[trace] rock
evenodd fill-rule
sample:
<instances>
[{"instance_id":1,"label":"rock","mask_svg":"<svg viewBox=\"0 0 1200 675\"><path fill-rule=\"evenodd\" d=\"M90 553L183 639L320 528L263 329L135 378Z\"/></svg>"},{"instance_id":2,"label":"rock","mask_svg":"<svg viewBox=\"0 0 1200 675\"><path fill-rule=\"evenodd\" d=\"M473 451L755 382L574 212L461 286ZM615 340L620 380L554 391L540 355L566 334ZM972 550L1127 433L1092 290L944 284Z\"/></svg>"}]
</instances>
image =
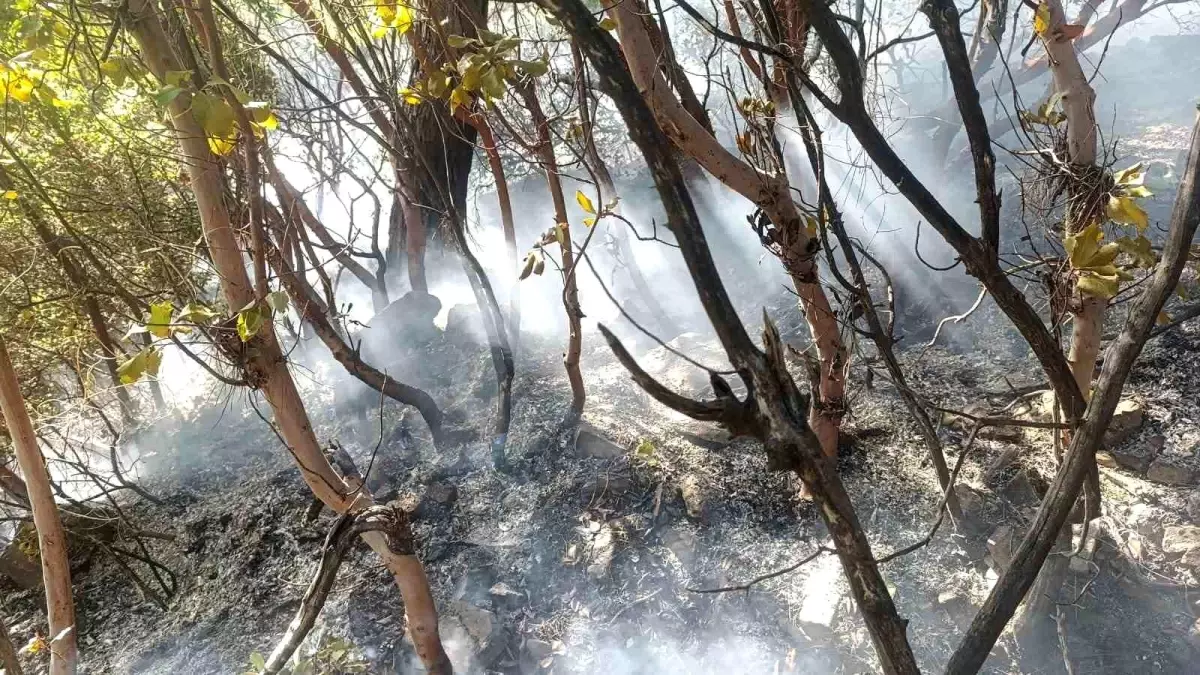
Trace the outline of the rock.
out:
<instances>
[{"instance_id":1,"label":"rock","mask_svg":"<svg viewBox=\"0 0 1200 675\"><path fill-rule=\"evenodd\" d=\"M1119 465L1113 455L1105 451L1098 451L1096 454L1096 461L1098 465L1104 468L1114 469L1118 468Z\"/></svg>"},{"instance_id":2,"label":"rock","mask_svg":"<svg viewBox=\"0 0 1200 675\"><path fill-rule=\"evenodd\" d=\"M524 646L525 651L534 659L538 661L550 656L553 652L552 645L548 642L536 639L526 639Z\"/></svg>"},{"instance_id":3,"label":"rock","mask_svg":"<svg viewBox=\"0 0 1200 675\"><path fill-rule=\"evenodd\" d=\"M436 482L431 484L426 488L425 497L441 505L446 505L454 503L457 499L457 489L453 484L442 482Z\"/></svg>"},{"instance_id":4,"label":"rock","mask_svg":"<svg viewBox=\"0 0 1200 675\"><path fill-rule=\"evenodd\" d=\"M496 599L505 601L522 599L525 594L512 588L504 582L498 582L489 589L489 595Z\"/></svg>"},{"instance_id":5,"label":"rock","mask_svg":"<svg viewBox=\"0 0 1200 675\"><path fill-rule=\"evenodd\" d=\"M442 333L433 322L442 307L441 301L433 295L416 291L410 291L388 305L375 315L358 335L362 342L360 349L363 359L377 367L385 367L395 360L397 343L422 344L434 339Z\"/></svg>"},{"instance_id":6,"label":"rock","mask_svg":"<svg viewBox=\"0 0 1200 675\"><path fill-rule=\"evenodd\" d=\"M1161 542L1163 535L1163 524L1166 513L1161 509L1142 503L1136 503L1129 507L1127 522L1144 540L1152 545L1157 545Z\"/></svg>"},{"instance_id":7,"label":"rock","mask_svg":"<svg viewBox=\"0 0 1200 675\"><path fill-rule=\"evenodd\" d=\"M1195 490L1188 495L1186 503L1186 510L1189 517L1195 524L1200 524L1200 490Z\"/></svg>"},{"instance_id":8,"label":"rock","mask_svg":"<svg viewBox=\"0 0 1200 675\"><path fill-rule=\"evenodd\" d=\"M0 537L0 578L8 578L18 587L24 589L33 589L41 586L41 569L39 564L35 562L24 553L20 549L16 542ZM8 523L0 523L1 526Z\"/></svg>"},{"instance_id":9,"label":"rock","mask_svg":"<svg viewBox=\"0 0 1200 675\"><path fill-rule=\"evenodd\" d=\"M808 631L814 628L824 633L831 633L842 595L841 590L842 580L841 569L836 556L826 555L811 563L812 567L802 586L803 600L795 621Z\"/></svg>"},{"instance_id":10,"label":"rock","mask_svg":"<svg viewBox=\"0 0 1200 675\"><path fill-rule=\"evenodd\" d=\"M1010 525L1005 524L996 528L987 540L987 546L993 563L992 567L998 573L1002 573L1007 566L1011 562L1013 549L1017 543L1014 530Z\"/></svg>"},{"instance_id":11,"label":"rock","mask_svg":"<svg viewBox=\"0 0 1200 675\"><path fill-rule=\"evenodd\" d=\"M467 633L480 645L487 644L495 629L495 617L491 611L461 601L453 604L452 611L456 613Z\"/></svg>"},{"instance_id":12,"label":"rock","mask_svg":"<svg viewBox=\"0 0 1200 675\"><path fill-rule=\"evenodd\" d=\"M1145 473L1158 454L1158 449L1149 443L1133 443L1110 449L1108 452L1116 464L1121 467L1139 473Z\"/></svg>"},{"instance_id":13,"label":"rock","mask_svg":"<svg viewBox=\"0 0 1200 675\"><path fill-rule=\"evenodd\" d=\"M1169 485L1191 485L1195 483L1196 477L1196 472L1194 467L1179 458L1163 455L1154 460L1146 471L1146 477L1150 480Z\"/></svg>"},{"instance_id":14,"label":"rock","mask_svg":"<svg viewBox=\"0 0 1200 675\"><path fill-rule=\"evenodd\" d=\"M699 426L694 430L680 430L680 434L689 441L697 445L710 450L718 450L727 447L733 440L733 434L719 427L707 425Z\"/></svg>"},{"instance_id":15,"label":"rock","mask_svg":"<svg viewBox=\"0 0 1200 675\"><path fill-rule=\"evenodd\" d=\"M465 343L483 345L488 344L488 337L481 313L477 304L457 304L448 309L445 332L448 339L456 343Z\"/></svg>"},{"instance_id":16,"label":"rock","mask_svg":"<svg viewBox=\"0 0 1200 675\"><path fill-rule=\"evenodd\" d=\"M1185 526L1169 526L1163 531L1162 548L1164 552L1178 554L1185 553L1194 549L1200 548L1200 526L1183 525Z\"/></svg>"},{"instance_id":17,"label":"rock","mask_svg":"<svg viewBox=\"0 0 1200 675\"><path fill-rule=\"evenodd\" d=\"M695 558L695 535L689 530L676 527L668 527L661 536L664 545L669 549L684 568L690 568Z\"/></svg>"},{"instance_id":18,"label":"rock","mask_svg":"<svg viewBox=\"0 0 1200 675\"><path fill-rule=\"evenodd\" d=\"M592 538L590 561L586 571L590 578L598 580L606 578L610 571L615 548L615 541L611 527L604 523Z\"/></svg>"},{"instance_id":19,"label":"rock","mask_svg":"<svg viewBox=\"0 0 1200 675\"><path fill-rule=\"evenodd\" d=\"M575 439L575 445L577 456L598 459L612 459L626 455L626 448L608 439L593 426L585 422L580 422Z\"/></svg>"},{"instance_id":20,"label":"rock","mask_svg":"<svg viewBox=\"0 0 1200 675\"><path fill-rule=\"evenodd\" d=\"M1005 499L1015 506L1022 506L1028 504L1040 502L1040 498L1025 470L1020 470L1009 482L1000 493Z\"/></svg>"},{"instance_id":21,"label":"rock","mask_svg":"<svg viewBox=\"0 0 1200 675\"><path fill-rule=\"evenodd\" d=\"M1142 403L1134 399L1122 399L1118 404L1111 421L1102 439L1102 446L1109 449L1115 448L1131 438L1144 422L1144 412Z\"/></svg>"},{"instance_id":22,"label":"rock","mask_svg":"<svg viewBox=\"0 0 1200 675\"><path fill-rule=\"evenodd\" d=\"M1187 640L1194 650L1200 651L1200 619L1196 619L1190 627L1188 631Z\"/></svg>"},{"instance_id":23,"label":"rock","mask_svg":"<svg viewBox=\"0 0 1200 675\"><path fill-rule=\"evenodd\" d=\"M634 483L629 477L615 474L605 474L590 480L584 480L580 492L582 500L590 504L595 504L606 499L610 500L617 499L630 493L634 488Z\"/></svg>"},{"instance_id":24,"label":"rock","mask_svg":"<svg viewBox=\"0 0 1200 675\"><path fill-rule=\"evenodd\" d=\"M680 491L683 500L689 517L702 520L706 518L708 505L706 491L694 474L689 474L681 480Z\"/></svg>"}]
</instances>

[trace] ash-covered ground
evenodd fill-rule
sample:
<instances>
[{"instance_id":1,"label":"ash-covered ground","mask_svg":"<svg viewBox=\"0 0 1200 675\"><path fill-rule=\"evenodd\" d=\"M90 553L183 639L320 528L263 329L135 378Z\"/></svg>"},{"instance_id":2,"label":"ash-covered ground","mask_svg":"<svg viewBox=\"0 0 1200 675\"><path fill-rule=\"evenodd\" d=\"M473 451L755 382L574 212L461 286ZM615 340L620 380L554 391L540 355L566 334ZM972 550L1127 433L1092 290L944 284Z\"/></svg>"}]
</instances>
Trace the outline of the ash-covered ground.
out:
<instances>
[{"instance_id":1,"label":"ash-covered ground","mask_svg":"<svg viewBox=\"0 0 1200 675\"><path fill-rule=\"evenodd\" d=\"M657 673L873 672L876 666L869 639L848 597L838 563L829 555L744 591L708 594L693 591L739 584L789 565L828 541L810 504L799 499L789 477L767 471L761 448L669 412L638 391L595 334L587 336L584 363L589 399L582 439L564 438L558 429L569 397L554 343L527 337L518 366L509 474L492 470L485 434L452 450L435 451L420 418L389 403L379 417L337 416L322 371L297 368L320 438L340 441L364 468L374 452L379 495L416 502L416 532L442 614L442 633L460 672ZM151 602L103 551L80 546L74 575L84 673L242 673L254 652L267 653L293 616L316 563L331 513L306 523L311 497L281 443L240 393L193 416L164 419L138 437L145 487L165 504L127 499L125 510L138 527L175 536L148 546L178 579L166 612ZM1076 673L1194 672L1196 606L1188 589L1200 572L1200 493L1193 490L1197 427L1194 420L1200 327L1186 325L1149 343L1128 388L1141 416L1110 449L1103 472L1106 517L1091 559L1074 560L1061 596L1062 634ZM930 545L883 567L924 669L937 670L954 647L1036 505L1053 464L1049 435L1000 430L977 441L960 480L968 521L943 527ZM931 524L939 493L924 447L889 384L876 376L869 391L858 366L842 472L878 556L921 539ZM1039 383L1036 367L997 326L987 308L960 328L956 353L939 347L903 351L913 387L946 408L999 410ZM348 559L309 645L349 647L336 672L421 672L404 638L403 609L399 594L371 552L359 544ZM492 411L492 369L486 349L451 331L413 353L401 377L431 389L463 431L485 429ZM1059 640L1033 654L1006 635L988 663L989 672L1065 672ZM702 395L708 377L657 347L641 356L646 368L683 392ZM44 622L40 595L4 587L5 609L16 642L23 645ZM719 369L724 361L711 339L688 333L674 342L698 360ZM939 432L952 462L966 434L949 419ZM1182 469L1167 476L1150 468L1165 458ZM788 315L790 302L783 294L775 311Z\"/></svg>"}]
</instances>

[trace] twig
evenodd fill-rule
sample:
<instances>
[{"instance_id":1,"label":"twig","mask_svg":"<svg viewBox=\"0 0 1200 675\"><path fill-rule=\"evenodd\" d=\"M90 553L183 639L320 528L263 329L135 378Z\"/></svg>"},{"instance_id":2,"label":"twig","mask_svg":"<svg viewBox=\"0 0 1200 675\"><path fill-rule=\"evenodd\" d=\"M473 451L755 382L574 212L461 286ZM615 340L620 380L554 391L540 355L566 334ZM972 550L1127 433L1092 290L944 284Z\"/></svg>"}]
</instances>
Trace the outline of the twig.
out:
<instances>
[{"instance_id":1,"label":"twig","mask_svg":"<svg viewBox=\"0 0 1200 675\"><path fill-rule=\"evenodd\" d=\"M982 425L976 421L965 443L949 479L947 487L937 508L938 516L928 532L921 540L878 559L877 563L882 564L912 552L926 545L932 540L944 519L946 511L945 506L949 497L953 490L957 478L966 458L973 446Z\"/></svg>"},{"instance_id":2,"label":"twig","mask_svg":"<svg viewBox=\"0 0 1200 675\"><path fill-rule=\"evenodd\" d=\"M740 591L747 591L754 585L791 572L812 561L824 553L831 553L835 550L822 546L810 555L789 566L757 577L743 584L710 589L700 589L689 587L685 590L695 593L707 594Z\"/></svg>"}]
</instances>

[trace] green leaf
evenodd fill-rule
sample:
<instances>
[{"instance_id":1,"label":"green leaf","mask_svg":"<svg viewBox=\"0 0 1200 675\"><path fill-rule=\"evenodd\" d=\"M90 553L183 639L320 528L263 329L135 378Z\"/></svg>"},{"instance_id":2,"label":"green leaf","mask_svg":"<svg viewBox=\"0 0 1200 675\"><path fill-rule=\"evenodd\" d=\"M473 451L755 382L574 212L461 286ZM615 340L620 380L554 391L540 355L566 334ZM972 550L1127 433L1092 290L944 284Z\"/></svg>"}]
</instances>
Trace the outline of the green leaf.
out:
<instances>
[{"instance_id":1,"label":"green leaf","mask_svg":"<svg viewBox=\"0 0 1200 675\"><path fill-rule=\"evenodd\" d=\"M568 226L566 223L557 223L554 229L554 232L556 241L560 247L565 247L567 242Z\"/></svg>"},{"instance_id":2,"label":"green leaf","mask_svg":"<svg viewBox=\"0 0 1200 675\"><path fill-rule=\"evenodd\" d=\"M249 658L250 665L255 669L260 672L266 668L266 662L264 656L258 652L253 652Z\"/></svg>"},{"instance_id":3,"label":"green leaf","mask_svg":"<svg viewBox=\"0 0 1200 675\"><path fill-rule=\"evenodd\" d=\"M154 95L155 103L161 107L167 106L184 91L181 87L174 85L168 84L161 87Z\"/></svg>"},{"instance_id":4,"label":"green leaf","mask_svg":"<svg viewBox=\"0 0 1200 675\"><path fill-rule=\"evenodd\" d=\"M639 443L635 451L638 456L645 457L652 456L655 451L655 447L652 441L648 439L642 439Z\"/></svg>"},{"instance_id":5,"label":"green leaf","mask_svg":"<svg viewBox=\"0 0 1200 675\"><path fill-rule=\"evenodd\" d=\"M548 72L549 68L548 64L543 61L528 61L520 60L515 63L530 77L536 78L543 76Z\"/></svg>"},{"instance_id":6,"label":"green leaf","mask_svg":"<svg viewBox=\"0 0 1200 675\"><path fill-rule=\"evenodd\" d=\"M148 331L154 336L158 338L165 338L169 336L171 331L170 326L170 321L173 310L173 304L169 301L150 305L150 315L146 325Z\"/></svg>"},{"instance_id":7,"label":"green leaf","mask_svg":"<svg viewBox=\"0 0 1200 675\"><path fill-rule=\"evenodd\" d=\"M289 303L289 295L284 291L269 292L266 298L266 302L273 312L285 312Z\"/></svg>"},{"instance_id":8,"label":"green leaf","mask_svg":"<svg viewBox=\"0 0 1200 675\"><path fill-rule=\"evenodd\" d=\"M518 278L520 280L524 280L532 274L534 267L537 261L537 257L534 252L530 251L526 256L523 263L523 266Z\"/></svg>"},{"instance_id":9,"label":"green leaf","mask_svg":"<svg viewBox=\"0 0 1200 675\"><path fill-rule=\"evenodd\" d=\"M167 71L164 79L166 84L169 85L179 87L183 87L190 82L192 75L192 71L188 70L180 70L178 71Z\"/></svg>"},{"instance_id":10,"label":"green leaf","mask_svg":"<svg viewBox=\"0 0 1200 675\"><path fill-rule=\"evenodd\" d=\"M182 322L191 323L202 324L206 323L217 316L216 312L203 305L196 303L189 303L180 311L175 320L178 323Z\"/></svg>"},{"instance_id":11,"label":"green leaf","mask_svg":"<svg viewBox=\"0 0 1200 675\"><path fill-rule=\"evenodd\" d=\"M209 136L224 139L228 139L236 135L236 123L232 107L221 98L204 92L199 92L192 97L191 110L194 119Z\"/></svg>"},{"instance_id":12,"label":"green leaf","mask_svg":"<svg viewBox=\"0 0 1200 675\"><path fill-rule=\"evenodd\" d=\"M488 68L483 72L481 80L482 88L485 95L491 100L495 100L503 98L507 90L507 86L494 68Z\"/></svg>"},{"instance_id":13,"label":"green leaf","mask_svg":"<svg viewBox=\"0 0 1200 675\"><path fill-rule=\"evenodd\" d=\"M122 384L132 384L136 382L145 374L156 377L161 363L161 354L154 347L147 347L140 351L133 357L118 366L118 376Z\"/></svg>"},{"instance_id":14,"label":"green leaf","mask_svg":"<svg viewBox=\"0 0 1200 675\"><path fill-rule=\"evenodd\" d=\"M615 20L610 17L606 17L599 22L599 27L606 31L610 31L614 30L617 26Z\"/></svg>"},{"instance_id":15,"label":"green leaf","mask_svg":"<svg viewBox=\"0 0 1200 675\"><path fill-rule=\"evenodd\" d=\"M450 35L447 39L448 45L453 48L460 49L468 46L476 42L476 40L459 35Z\"/></svg>"},{"instance_id":16,"label":"green leaf","mask_svg":"<svg viewBox=\"0 0 1200 675\"><path fill-rule=\"evenodd\" d=\"M254 304L238 312L237 330L242 342L247 342L258 333L264 322L264 316L257 304Z\"/></svg>"},{"instance_id":17,"label":"green leaf","mask_svg":"<svg viewBox=\"0 0 1200 675\"><path fill-rule=\"evenodd\" d=\"M595 208L589 197L581 191L577 190L576 195L576 200L580 207L587 213L594 215L596 214Z\"/></svg>"},{"instance_id":18,"label":"green leaf","mask_svg":"<svg viewBox=\"0 0 1200 675\"><path fill-rule=\"evenodd\" d=\"M111 80L114 86L119 87L123 86L126 80L127 72L124 62L120 58L112 57L100 64L100 71Z\"/></svg>"}]
</instances>

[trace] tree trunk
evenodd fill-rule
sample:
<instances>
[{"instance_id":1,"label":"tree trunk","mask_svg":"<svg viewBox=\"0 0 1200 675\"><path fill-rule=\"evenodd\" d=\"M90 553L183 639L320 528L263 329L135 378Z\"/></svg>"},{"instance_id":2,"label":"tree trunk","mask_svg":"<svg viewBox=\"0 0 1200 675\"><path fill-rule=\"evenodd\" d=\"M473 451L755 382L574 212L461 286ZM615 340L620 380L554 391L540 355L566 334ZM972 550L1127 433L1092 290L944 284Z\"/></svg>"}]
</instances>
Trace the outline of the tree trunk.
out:
<instances>
[{"instance_id":1,"label":"tree trunk","mask_svg":"<svg viewBox=\"0 0 1200 675\"><path fill-rule=\"evenodd\" d=\"M338 512L363 509L373 501L369 493L351 490L326 459L314 433L269 321L249 343L246 379L261 388L273 410L276 423L305 480L318 498ZM242 308L260 300L252 287L224 200L223 178L218 160L210 153L205 134L190 113L190 95L182 93L170 103L178 141L189 175L212 260L219 276L227 307ZM382 533L365 533L362 538L376 551L392 574L403 595L410 631L416 651L431 673L448 673L452 669L438 636L437 616L423 568L416 556L393 553ZM148 0L128 0L122 22L135 35L149 68L161 83L169 71L183 70L163 29L158 11Z\"/></svg>"},{"instance_id":2,"label":"tree trunk","mask_svg":"<svg viewBox=\"0 0 1200 675\"><path fill-rule=\"evenodd\" d=\"M845 368L849 358L841 339L837 318L819 282L815 257L819 249L819 242L807 236L800 214L791 197L786 177L765 175L729 152L690 115L672 95L658 70L653 48L639 15L646 11L633 0L618 3L613 0L604 0L602 4L616 23L621 46L634 82L647 101L663 129L675 146L694 159L716 178L757 205L774 226L773 238L779 255L800 299L821 366L818 388L821 400L812 402L808 421L827 456L836 457L839 427L844 413Z\"/></svg>"},{"instance_id":3,"label":"tree trunk","mask_svg":"<svg viewBox=\"0 0 1200 675\"><path fill-rule=\"evenodd\" d=\"M22 669L2 616L0 616L0 664L6 672L6 675L23 675Z\"/></svg>"},{"instance_id":4,"label":"tree trunk","mask_svg":"<svg viewBox=\"0 0 1200 675\"><path fill-rule=\"evenodd\" d=\"M0 409L12 438L17 461L23 473L37 534L45 590L51 653L49 675L71 675L75 672L77 657L75 618L66 538L55 501L45 460L41 452L4 342L0 338Z\"/></svg>"},{"instance_id":5,"label":"tree trunk","mask_svg":"<svg viewBox=\"0 0 1200 675\"><path fill-rule=\"evenodd\" d=\"M575 270L576 262L564 193L550 132L549 125L532 84L527 84L519 91L531 115L537 136L536 156L546 177L554 208L555 221L562 231L560 246L564 279L563 304L567 316L569 333L567 350L564 356L564 363L572 393L571 404L565 424L571 426L582 417L586 395L579 364L582 348L581 310L579 303Z\"/></svg>"}]
</instances>

